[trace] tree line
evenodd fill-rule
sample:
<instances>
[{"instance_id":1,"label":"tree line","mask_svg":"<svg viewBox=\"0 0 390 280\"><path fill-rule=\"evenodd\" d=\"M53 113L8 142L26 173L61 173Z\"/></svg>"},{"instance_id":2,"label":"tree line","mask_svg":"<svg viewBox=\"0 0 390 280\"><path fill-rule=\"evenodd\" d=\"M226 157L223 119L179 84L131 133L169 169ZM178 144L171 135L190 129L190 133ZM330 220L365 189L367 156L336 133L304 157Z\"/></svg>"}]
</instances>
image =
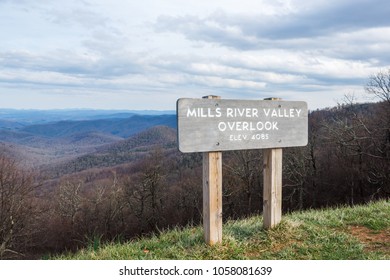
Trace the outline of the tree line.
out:
<instances>
[{"instance_id":1,"label":"tree line","mask_svg":"<svg viewBox=\"0 0 390 280\"><path fill-rule=\"evenodd\" d=\"M201 224L202 218L202 154L182 154L175 149L166 149L156 147L144 157L130 163L100 171L100 181L85 177L65 177L51 188L44 187L39 175L22 169L11 159L0 154L0 258L41 258L47 254L59 253L65 250L75 250L87 246L97 246L102 242L115 240L121 242L170 227ZM333 108L309 112L309 141L308 146L283 149L283 211L290 211L344 204L352 205L390 196L390 70L370 77L366 90L368 95L379 98L376 103L356 104L352 96L346 97L345 102ZM263 156L260 150L226 151L223 156L223 219L234 219L262 212L262 168Z\"/></svg>"}]
</instances>

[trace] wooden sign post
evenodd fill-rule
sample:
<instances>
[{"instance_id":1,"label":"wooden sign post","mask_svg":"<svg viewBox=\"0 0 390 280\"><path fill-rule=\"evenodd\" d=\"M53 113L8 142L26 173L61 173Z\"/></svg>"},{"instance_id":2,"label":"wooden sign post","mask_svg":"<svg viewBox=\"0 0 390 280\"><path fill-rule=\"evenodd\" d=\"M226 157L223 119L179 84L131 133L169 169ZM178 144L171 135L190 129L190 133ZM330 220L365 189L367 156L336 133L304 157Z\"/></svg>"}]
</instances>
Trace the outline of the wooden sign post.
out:
<instances>
[{"instance_id":1,"label":"wooden sign post","mask_svg":"<svg viewBox=\"0 0 390 280\"><path fill-rule=\"evenodd\" d=\"M216 151L218 152L204 152L203 155L203 222L205 242L210 245L222 242L222 152ZM206 96L202 98L213 99L219 99L219 96Z\"/></svg>"},{"instance_id":2,"label":"wooden sign post","mask_svg":"<svg viewBox=\"0 0 390 280\"><path fill-rule=\"evenodd\" d=\"M178 136L179 150L184 153L197 152L203 152L203 220L206 243L211 245L222 242L222 151L254 149L264 149L264 195L263 208L264 228L272 228L281 221L282 173L282 148L289 147L306 146L308 139L308 112L306 102L298 101L285 101L275 98L264 100L224 100L217 96L207 96L201 99L178 99L177 104Z\"/></svg>"},{"instance_id":3,"label":"wooden sign post","mask_svg":"<svg viewBox=\"0 0 390 280\"><path fill-rule=\"evenodd\" d=\"M277 225L281 220L282 192L282 151L281 147L276 149L265 149L263 152L263 217L263 226L268 229L273 227Z\"/></svg>"},{"instance_id":4,"label":"wooden sign post","mask_svg":"<svg viewBox=\"0 0 390 280\"><path fill-rule=\"evenodd\" d=\"M263 152L263 227L267 229L271 228L277 225L281 221L282 197L282 148L272 148L270 149L264 149ZM281 100L278 98L268 98L267 100Z\"/></svg>"}]
</instances>

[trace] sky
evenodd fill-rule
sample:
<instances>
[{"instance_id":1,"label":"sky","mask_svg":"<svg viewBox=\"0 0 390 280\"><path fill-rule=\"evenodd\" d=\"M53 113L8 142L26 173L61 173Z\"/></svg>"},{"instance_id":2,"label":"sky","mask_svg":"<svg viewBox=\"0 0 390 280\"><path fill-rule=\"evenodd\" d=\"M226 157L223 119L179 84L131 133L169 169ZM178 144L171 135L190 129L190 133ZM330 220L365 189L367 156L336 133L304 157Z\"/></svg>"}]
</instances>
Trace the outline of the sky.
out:
<instances>
[{"instance_id":1,"label":"sky","mask_svg":"<svg viewBox=\"0 0 390 280\"><path fill-rule=\"evenodd\" d=\"M345 95L354 95L358 102L374 101L363 90L371 75L390 68L390 5L388 0L211 0L144 0L140 1L122 0L0 0L0 108L33 109L54 109L77 108L146 110L174 110L178 98L200 98L206 95L217 95L227 99L252 99L257 100L269 97L278 97L284 100L307 101L310 109L332 107L343 101Z\"/></svg>"}]
</instances>

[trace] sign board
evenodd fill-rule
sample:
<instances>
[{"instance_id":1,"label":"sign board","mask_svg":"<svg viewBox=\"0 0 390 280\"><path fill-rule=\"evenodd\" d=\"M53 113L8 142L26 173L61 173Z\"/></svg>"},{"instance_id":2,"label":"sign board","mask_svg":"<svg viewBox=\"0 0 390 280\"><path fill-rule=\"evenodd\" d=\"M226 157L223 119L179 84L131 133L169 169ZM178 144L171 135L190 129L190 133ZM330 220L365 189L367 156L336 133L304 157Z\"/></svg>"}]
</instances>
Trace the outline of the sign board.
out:
<instances>
[{"instance_id":1,"label":"sign board","mask_svg":"<svg viewBox=\"0 0 390 280\"><path fill-rule=\"evenodd\" d=\"M307 103L302 101L258 100L201 99L192 99L184 98L177 101L178 135L179 150L184 153L189 152L207 152L233 150L257 149L291 147L307 145L308 137L308 114Z\"/></svg>"}]
</instances>

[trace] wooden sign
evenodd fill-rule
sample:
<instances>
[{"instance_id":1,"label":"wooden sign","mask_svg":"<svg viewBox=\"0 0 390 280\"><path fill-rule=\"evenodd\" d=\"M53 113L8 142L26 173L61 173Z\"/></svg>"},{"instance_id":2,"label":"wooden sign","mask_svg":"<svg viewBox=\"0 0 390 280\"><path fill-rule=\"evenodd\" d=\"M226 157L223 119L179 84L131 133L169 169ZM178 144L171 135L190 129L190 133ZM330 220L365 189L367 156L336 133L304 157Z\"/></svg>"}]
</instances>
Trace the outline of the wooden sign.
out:
<instances>
[{"instance_id":1,"label":"wooden sign","mask_svg":"<svg viewBox=\"0 0 390 280\"><path fill-rule=\"evenodd\" d=\"M308 141L308 114L306 102L296 101L283 101L277 98L271 98L267 100L224 100L217 96L206 96L202 99L181 99L177 100L178 136L179 150L183 152L203 152L203 224L206 244L212 245L222 242L222 151L227 150L258 149L264 149L263 168L263 225L266 230L275 226L281 221L282 185L282 147L306 146Z\"/></svg>"},{"instance_id":2,"label":"wooden sign","mask_svg":"<svg viewBox=\"0 0 390 280\"><path fill-rule=\"evenodd\" d=\"M178 135L179 150L184 153L193 152L204 152L233 150L256 149L292 147L307 145L308 137L308 116L307 103L300 101L262 100L239 100L217 99L190 99L184 98L177 101Z\"/></svg>"}]
</instances>

